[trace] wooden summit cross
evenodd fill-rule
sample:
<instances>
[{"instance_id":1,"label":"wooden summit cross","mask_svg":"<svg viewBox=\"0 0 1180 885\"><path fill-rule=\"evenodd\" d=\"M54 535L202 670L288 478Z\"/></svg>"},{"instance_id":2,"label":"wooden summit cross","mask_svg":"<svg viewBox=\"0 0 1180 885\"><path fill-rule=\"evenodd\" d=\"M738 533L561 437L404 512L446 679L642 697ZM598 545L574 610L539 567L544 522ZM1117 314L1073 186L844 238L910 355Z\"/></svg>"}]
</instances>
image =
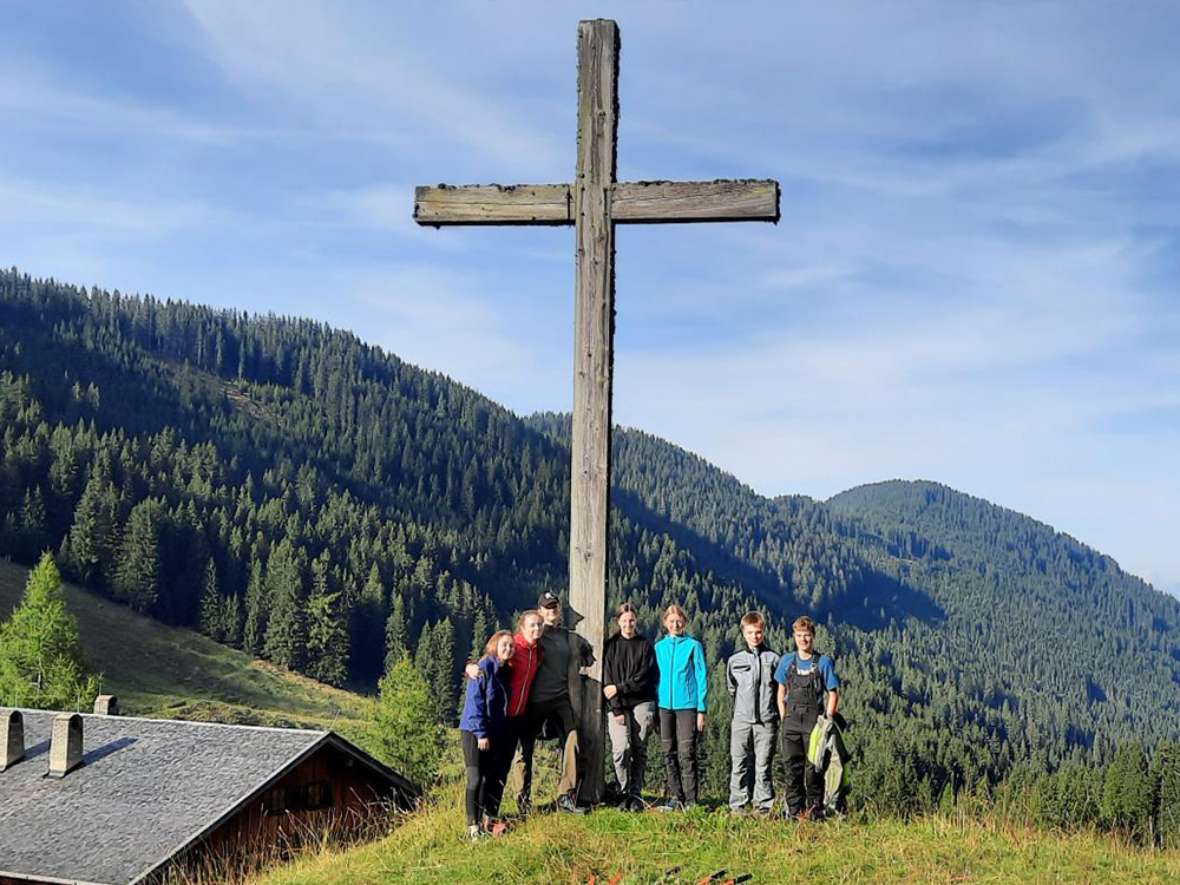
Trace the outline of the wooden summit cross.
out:
<instances>
[{"instance_id":1,"label":"wooden summit cross","mask_svg":"<svg viewBox=\"0 0 1180 885\"><path fill-rule=\"evenodd\" d=\"M583 775L579 798L584 804L600 801L603 792L604 712L601 678L606 609L615 276L614 271L614 224L725 221L778 221L778 182L771 180L616 183L619 33L614 20L580 21L578 29L578 128L576 176L573 184L418 187L415 196L414 218L419 225L575 225L576 231L575 340L569 575L569 604L578 633L591 642L596 656L578 715Z\"/></svg>"}]
</instances>

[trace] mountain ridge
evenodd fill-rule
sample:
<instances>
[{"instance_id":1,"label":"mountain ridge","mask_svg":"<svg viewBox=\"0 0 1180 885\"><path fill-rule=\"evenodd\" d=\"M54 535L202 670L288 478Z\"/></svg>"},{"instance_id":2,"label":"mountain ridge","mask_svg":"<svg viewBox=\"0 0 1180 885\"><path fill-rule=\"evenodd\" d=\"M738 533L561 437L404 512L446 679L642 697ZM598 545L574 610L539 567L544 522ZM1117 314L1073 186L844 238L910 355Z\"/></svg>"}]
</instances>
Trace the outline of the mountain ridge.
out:
<instances>
[{"instance_id":1,"label":"mountain ridge","mask_svg":"<svg viewBox=\"0 0 1180 885\"><path fill-rule=\"evenodd\" d=\"M67 571L94 589L174 623L183 623L329 682L373 683L393 642L415 654L436 691L455 694L457 664L480 637L547 590L564 588L568 527L568 416L546 413L522 417L436 372L423 371L326 324L265 317L71 287L0 271L0 551L26 561L43 545L60 551ZM999 776L1026 759L1051 768L1079 755L1104 760L1121 739L1162 740L1180 723L1180 604L1117 569L1113 561L1031 519L935 483L933 504L909 481L861 485L823 502L800 494L767 498L701 457L642 431L616 428L608 598L637 602L648 630L669 601L685 604L713 662L735 646L737 617L760 605L771 614L770 642L786 649L792 617L810 611L851 687L847 708L864 726L859 755L863 790L889 790L891 771L911 769L927 791ZM1138 655L1118 654L1099 678L1091 679L1093 649L1109 646ZM713 723L708 734L718 774L725 734Z\"/></svg>"}]
</instances>

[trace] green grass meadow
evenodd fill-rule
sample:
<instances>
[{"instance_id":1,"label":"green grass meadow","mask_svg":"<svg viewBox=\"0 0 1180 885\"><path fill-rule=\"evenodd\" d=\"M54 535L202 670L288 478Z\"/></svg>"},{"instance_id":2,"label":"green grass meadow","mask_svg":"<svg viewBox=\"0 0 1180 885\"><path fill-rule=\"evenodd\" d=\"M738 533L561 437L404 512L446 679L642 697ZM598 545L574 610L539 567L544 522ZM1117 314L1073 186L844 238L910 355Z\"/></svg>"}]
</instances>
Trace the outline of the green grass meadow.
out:
<instances>
[{"instance_id":1,"label":"green grass meadow","mask_svg":"<svg viewBox=\"0 0 1180 885\"><path fill-rule=\"evenodd\" d=\"M619 883L699 883L723 870L716 883L747 876L752 883L821 882L1180 882L1180 853L1144 851L1097 833L1064 834L996 825L961 816L867 822L833 821L820 824L789 824L777 819L731 818L726 810L632 814L605 809L586 816L537 815L501 837L470 845L463 838L464 824L458 787L447 788L440 802L402 821L385 839L348 850L325 848L255 880L255 885L296 885L300 883Z\"/></svg>"},{"instance_id":2,"label":"green grass meadow","mask_svg":"<svg viewBox=\"0 0 1180 885\"><path fill-rule=\"evenodd\" d=\"M330 728L351 737L358 733L374 704L371 699L322 684L263 662L187 629L169 627L80 588L66 584L67 607L77 617L87 665L102 676L102 690L117 695L124 714L160 718L182 718L247 724ZM7 619L22 595L28 570L0 559L0 621Z\"/></svg>"}]
</instances>

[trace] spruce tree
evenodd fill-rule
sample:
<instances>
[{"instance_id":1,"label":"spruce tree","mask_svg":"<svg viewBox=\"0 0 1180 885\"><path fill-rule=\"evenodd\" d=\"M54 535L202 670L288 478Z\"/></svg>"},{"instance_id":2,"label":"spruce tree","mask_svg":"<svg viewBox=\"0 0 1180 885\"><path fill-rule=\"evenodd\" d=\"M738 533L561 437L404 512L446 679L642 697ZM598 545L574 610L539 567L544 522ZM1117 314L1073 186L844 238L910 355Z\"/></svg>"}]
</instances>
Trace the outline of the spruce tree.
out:
<instances>
[{"instance_id":1,"label":"spruce tree","mask_svg":"<svg viewBox=\"0 0 1180 885\"><path fill-rule=\"evenodd\" d=\"M484 646L490 636L485 615L481 607L476 613L473 621L471 642L468 654L469 660L478 660L482 655Z\"/></svg>"},{"instance_id":2,"label":"spruce tree","mask_svg":"<svg viewBox=\"0 0 1180 885\"><path fill-rule=\"evenodd\" d=\"M436 649L434 643L434 628L432 622L428 621L422 625L413 654L413 664L430 686L433 669L432 663L436 655Z\"/></svg>"},{"instance_id":3,"label":"spruce tree","mask_svg":"<svg viewBox=\"0 0 1180 885\"><path fill-rule=\"evenodd\" d=\"M160 505L155 499L146 499L133 507L128 518L115 575L115 594L137 612L146 612L158 598L160 570L159 541Z\"/></svg>"},{"instance_id":4,"label":"spruce tree","mask_svg":"<svg viewBox=\"0 0 1180 885\"><path fill-rule=\"evenodd\" d=\"M449 617L444 617L435 627L433 641L435 652L432 669L431 685L436 697L441 720L445 723L453 723L452 706L451 700L455 696L455 633L453 623Z\"/></svg>"},{"instance_id":5,"label":"spruce tree","mask_svg":"<svg viewBox=\"0 0 1180 885\"><path fill-rule=\"evenodd\" d=\"M344 604L341 591L333 589L330 554L326 551L312 563L312 587L307 606L307 642L308 674L321 681L339 686L346 682L349 647L349 637L346 628L347 620L342 609Z\"/></svg>"},{"instance_id":6,"label":"spruce tree","mask_svg":"<svg viewBox=\"0 0 1180 885\"><path fill-rule=\"evenodd\" d=\"M221 628L224 640L228 644L235 647L240 647L242 642L243 620L241 597L234 593L224 598L221 614Z\"/></svg>"},{"instance_id":7,"label":"spruce tree","mask_svg":"<svg viewBox=\"0 0 1180 885\"><path fill-rule=\"evenodd\" d=\"M109 457L104 452L96 461L96 466L92 468L86 485L75 509L73 523L67 537L68 560L63 565L77 581L92 586L102 581L113 558L114 531L117 514L117 502L109 474Z\"/></svg>"},{"instance_id":8,"label":"spruce tree","mask_svg":"<svg viewBox=\"0 0 1180 885\"><path fill-rule=\"evenodd\" d=\"M9 619L0 626L0 706L11 706L68 710L89 709L98 691L98 679L87 673L83 661L76 619L66 609L60 573L51 555L46 553L29 575L22 600Z\"/></svg>"},{"instance_id":9,"label":"spruce tree","mask_svg":"<svg viewBox=\"0 0 1180 885\"><path fill-rule=\"evenodd\" d=\"M409 632L405 607L402 596L395 594L391 612L386 625L386 671L390 670L399 661L409 657Z\"/></svg>"},{"instance_id":10,"label":"spruce tree","mask_svg":"<svg viewBox=\"0 0 1180 885\"><path fill-rule=\"evenodd\" d=\"M1162 743L1157 749L1153 766L1153 782L1155 797L1155 833L1157 846L1166 849L1180 849L1180 745L1172 741Z\"/></svg>"},{"instance_id":11,"label":"spruce tree","mask_svg":"<svg viewBox=\"0 0 1180 885\"><path fill-rule=\"evenodd\" d=\"M40 485L26 491L21 513L20 527L24 557L28 560L34 559L43 552L50 540L48 530L47 512Z\"/></svg>"},{"instance_id":12,"label":"spruce tree","mask_svg":"<svg viewBox=\"0 0 1180 885\"><path fill-rule=\"evenodd\" d=\"M938 803L938 810L941 815L945 816L949 816L953 813L955 805L955 797L952 779L947 779L941 792Z\"/></svg>"},{"instance_id":13,"label":"spruce tree","mask_svg":"<svg viewBox=\"0 0 1180 885\"><path fill-rule=\"evenodd\" d=\"M1119 746L1106 771L1103 788L1101 809L1104 822L1109 827L1122 830L1138 840L1146 838L1150 830L1152 813L1152 784L1147 761L1142 744L1136 740Z\"/></svg>"},{"instance_id":14,"label":"spruce tree","mask_svg":"<svg viewBox=\"0 0 1180 885\"><path fill-rule=\"evenodd\" d=\"M266 632L268 620L269 601L261 563L256 553L252 558L245 599L245 619L243 627L242 646L245 651L256 656L261 654Z\"/></svg>"},{"instance_id":15,"label":"spruce tree","mask_svg":"<svg viewBox=\"0 0 1180 885\"><path fill-rule=\"evenodd\" d=\"M266 583L271 606L263 649L265 656L274 663L292 669L300 669L306 660L307 629L305 614L305 557L301 548L294 547L289 539L285 538L272 552L267 564Z\"/></svg>"},{"instance_id":16,"label":"spruce tree","mask_svg":"<svg viewBox=\"0 0 1180 885\"><path fill-rule=\"evenodd\" d=\"M199 627L202 632L219 642L224 640L225 636L224 630L223 603L218 581L216 567L211 557L205 567L204 588L202 593L199 617Z\"/></svg>"},{"instance_id":17,"label":"spruce tree","mask_svg":"<svg viewBox=\"0 0 1180 885\"><path fill-rule=\"evenodd\" d=\"M436 720L442 722L449 712L448 705L437 693L436 665L440 655L436 639L436 627L432 622L426 622L422 627L414 653L413 664L430 689L432 710Z\"/></svg>"},{"instance_id":18,"label":"spruce tree","mask_svg":"<svg viewBox=\"0 0 1180 885\"><path fill-rule=\"evenodd\" d=\"M385 594L378 565L373 561L368 573L368 577L352 610L351 620L352 658L354 671L361 680L377 679L385 668L385 628L387 620L384 598Z\"/></svg>"}]
</instances>

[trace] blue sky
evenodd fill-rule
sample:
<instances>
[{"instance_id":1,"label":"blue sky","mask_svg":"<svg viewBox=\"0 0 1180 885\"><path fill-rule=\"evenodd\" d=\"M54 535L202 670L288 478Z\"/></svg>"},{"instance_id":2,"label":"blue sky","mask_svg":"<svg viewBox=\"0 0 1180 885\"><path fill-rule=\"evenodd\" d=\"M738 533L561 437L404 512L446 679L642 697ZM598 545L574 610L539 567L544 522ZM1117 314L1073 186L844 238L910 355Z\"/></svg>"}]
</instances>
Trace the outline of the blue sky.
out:
<instances>
[{"instance_id":1,"label":"blue sky","mask_svg":"<svg viewBox=\"0 0 1180 885\"><path fill-rule=\"evenodd\" d=\"M859 483L897 477L934 479L1040 518L1109 554L1161 588L1180 588L1180 67L1173 48L1180 10L1167 3L739 3L363 3L325 2L49 3L9 1L0 6L0 106L5 120L0 151L0 261L37 275L218 305L318 317L474 387L521 413L571 407L572 231L568 229L417 229L410 220L414 184L569 181L574 163L576 20L609 15L622 27L620 179L776 177L783 187L781 224L633 227L619 229L615 417L699 452L765 494L797 492L823 498Z\"/></svg>"}]
</instances>

